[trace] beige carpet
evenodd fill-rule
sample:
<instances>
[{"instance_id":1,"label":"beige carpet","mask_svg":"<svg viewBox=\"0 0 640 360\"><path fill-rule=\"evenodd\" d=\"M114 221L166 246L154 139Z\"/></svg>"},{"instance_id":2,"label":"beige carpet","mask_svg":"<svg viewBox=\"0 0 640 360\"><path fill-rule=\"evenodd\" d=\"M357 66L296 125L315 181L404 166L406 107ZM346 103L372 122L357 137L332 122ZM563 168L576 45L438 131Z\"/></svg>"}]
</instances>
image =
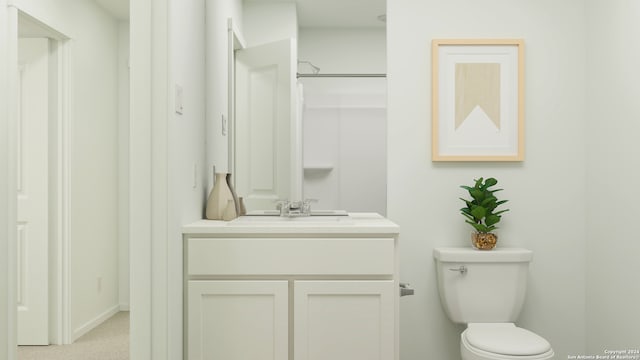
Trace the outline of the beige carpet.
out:
<instances>
[{"instance_id":1,"label":"beige carpet","mask_svg":"<svg viewBox=\"0 0 640 360\"><path fill-rule=\"evenodd\" d=\"M70 345L32 346L18 346L18 360L129 360L129 312L120 312L80 338Z\"/></svg>"}]
</instances>

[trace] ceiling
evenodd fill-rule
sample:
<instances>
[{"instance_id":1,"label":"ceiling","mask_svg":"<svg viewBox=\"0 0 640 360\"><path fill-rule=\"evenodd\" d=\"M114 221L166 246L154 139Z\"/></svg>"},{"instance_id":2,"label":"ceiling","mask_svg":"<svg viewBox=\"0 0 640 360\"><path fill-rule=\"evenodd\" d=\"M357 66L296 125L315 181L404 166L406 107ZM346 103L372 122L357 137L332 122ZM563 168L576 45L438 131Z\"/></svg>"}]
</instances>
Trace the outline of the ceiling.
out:
<instances>
[{"instance_id":1,"label":"ceiling","mask_svg":"<svg viewBox=\"0 0 640 360\"><path fill-rule=\"evenodd\" d=\"M345 28L378 27L384 27L385 23L377 19L378 16L386 13L386 0L296 0L299 26L302 27L341 27Z\"/></svg>"},{"instance_id":2,"label":"ceiling","mask_svg":"<svg viewBox=\"0 0 640 360\"><path fill-rule=\"evenodd\" d=\"M120 20L129 20L129 0L94 0L97 4L106 10L115 17Z\"/></svg>"},{"instance_id":3,"label":"ceiling","mask_svg":"<svg viewBox=\"0 0 640 360\"><path fill-rule=\"evenodd\" d=\"M243 0L246 2L262 3L277 2L296 2L299 27L315 27L354 28L385 27L385 23L376 18L380 15L386 14L386 0Z\"/></svg>"}]
</instances>

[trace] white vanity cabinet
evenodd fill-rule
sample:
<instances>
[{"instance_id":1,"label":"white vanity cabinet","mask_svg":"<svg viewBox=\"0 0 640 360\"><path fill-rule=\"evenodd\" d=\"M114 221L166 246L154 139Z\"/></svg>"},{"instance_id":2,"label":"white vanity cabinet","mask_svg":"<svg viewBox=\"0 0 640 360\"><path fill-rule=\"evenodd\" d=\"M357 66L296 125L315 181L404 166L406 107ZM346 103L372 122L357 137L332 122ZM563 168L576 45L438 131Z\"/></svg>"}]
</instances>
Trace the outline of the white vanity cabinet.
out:
<instances>
[{"instance_id":1,"label":"white vanity cabinet","mask_svg":"<svg viewBox=\"0 0 640 360\"><path fill-rule=\"evenodd\" d=\"M399 294L397 252L398 226L376 214L353 214L354 222L332 226L325 224L241 225L237 222L201 221L184 227L185 359L194 360L327 360L398 360L398 304Z\"/></svg>"}]
</instances>

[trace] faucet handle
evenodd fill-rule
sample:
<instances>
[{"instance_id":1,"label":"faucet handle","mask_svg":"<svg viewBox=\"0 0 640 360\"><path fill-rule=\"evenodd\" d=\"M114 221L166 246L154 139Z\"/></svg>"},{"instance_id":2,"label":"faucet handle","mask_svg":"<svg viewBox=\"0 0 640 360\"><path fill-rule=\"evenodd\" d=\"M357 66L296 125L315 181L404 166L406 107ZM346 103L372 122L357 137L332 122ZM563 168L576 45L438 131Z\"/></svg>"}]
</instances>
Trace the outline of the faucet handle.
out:
<instances>
[{"instance_id":1,"label":"faucet handle","mask_svg":"<svg viewBox=\"0 0 640 360\"><path fill-rule=\"evenodd\" d=\"M311 213L311 203L316 203L319 201L316 199L304 199L302 202L302 210L304 214L310 215Z\"/></svg>"},{"instance_id":2,"label":"faucet handle","mask_svg":"<svg viewBox=\"0 0 640 360\"><path fill-rule=\"evenodd\" d=\"M276 205L276 210L279 210L280 214L280 216L285 216L288 212L290 208L290 204L289 200L277 200L275 201Z\"/></svg>"}]
</instances>

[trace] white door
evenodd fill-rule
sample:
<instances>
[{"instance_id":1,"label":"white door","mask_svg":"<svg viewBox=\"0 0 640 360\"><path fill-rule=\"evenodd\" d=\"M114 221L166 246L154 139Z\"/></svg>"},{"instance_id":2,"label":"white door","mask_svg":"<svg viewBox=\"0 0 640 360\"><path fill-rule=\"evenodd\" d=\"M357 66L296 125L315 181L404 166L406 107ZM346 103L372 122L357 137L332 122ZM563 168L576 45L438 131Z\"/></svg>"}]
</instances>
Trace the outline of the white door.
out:
<instances>
[{"instance_id":1,"label":"white door","mask_svg":"<svg viewBox=\"0 0 640 360\"><path fill-rule=\"evenodd\" d=\"M18 199L17 208L17 263L18 267L17 292L17 316L18 328L17 339L19 345L48 345L48 170L48 39L42 38L19 39L18 57L19 63L19 92L17 168Z\"/></svg>"},{"instance_id":2,"label":"white door","mask_svg":"<svg viewBox=\"0 0 640 360\"><path fill-rule=\"evenodd\" d=\"M188 281L188 332L185 340L187 347L187 360L288 360L288 281Z\"/></svg>"},{"instance_id":3,"label":"white door","mask_svg":"<svg viewBox=\"0 0 640 360\"><path fill-rule=\"evenodd\" d=\"M235 174L236 192L244 198L245 205L249 211L257 209L275 209L275 200L282 199L298 200L301 196L302 166L299 146L301 131L296 114L296 69L297 65L295 43L292 38L236 51L235 85L236 89L235 120Z\"/></svg>"},{"instance_id":4,"label":"white door","mask_svg":"<svg viewBox=\"0 0 640 360\"><path fill-rule=\"evenodd\" d=\"M294 281L294 360L369 360L373 359L388 360L395 358L394 316L395 312L394 301L397 291L392 280L387 281Z\"/></svg>"}]
</instances>

